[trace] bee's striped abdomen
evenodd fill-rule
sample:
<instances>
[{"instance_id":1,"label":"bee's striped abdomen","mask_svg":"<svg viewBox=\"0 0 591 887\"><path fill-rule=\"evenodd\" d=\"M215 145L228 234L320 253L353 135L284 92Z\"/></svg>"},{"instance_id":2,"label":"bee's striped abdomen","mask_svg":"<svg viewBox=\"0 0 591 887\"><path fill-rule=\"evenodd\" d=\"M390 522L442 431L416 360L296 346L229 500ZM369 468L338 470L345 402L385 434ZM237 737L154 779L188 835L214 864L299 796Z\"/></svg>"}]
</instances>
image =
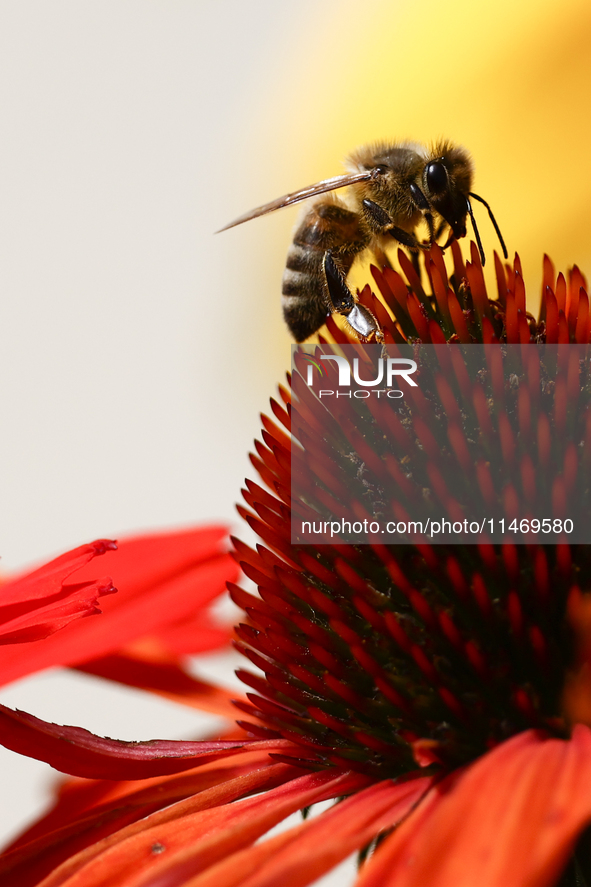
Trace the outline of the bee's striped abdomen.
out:
<instances>
[{"instance_id":1,"label":"bee's striped abdomen","mask_svg":"<svg viewBox=\"0 0 591 887\"><path fill-rule=\"evenodd\" d=\"M323 263L325 252L330 250L346 275L355 257L368 245L369 236L358 214L350 210L336 197L326 196L316 202L309 208L296 231L288 255L283 279L282 300L285 321L296 341L301 342L313 335L324 323L331 309L327 294Z\"/></svg>"}]
</instances>

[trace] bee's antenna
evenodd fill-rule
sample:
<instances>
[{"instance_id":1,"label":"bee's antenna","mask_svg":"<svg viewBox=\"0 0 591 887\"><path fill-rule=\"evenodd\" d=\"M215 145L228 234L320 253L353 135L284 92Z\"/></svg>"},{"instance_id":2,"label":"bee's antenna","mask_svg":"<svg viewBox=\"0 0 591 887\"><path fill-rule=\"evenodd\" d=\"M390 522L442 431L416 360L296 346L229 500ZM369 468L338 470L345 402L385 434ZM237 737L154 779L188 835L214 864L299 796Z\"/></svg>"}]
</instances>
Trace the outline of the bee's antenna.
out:
<instances>
[{"instance_id":1,"label":"bee's antenna","mask_svg":"<svg viewBox=\"0 0 591 887\"><path fill-rule=\"evenodd\" d=\"M478 195L470 191L470 196L482 203L487 208L489 216L499 239L505 259L508 259L508 252L500 230L489 204L482 198ZM472 216L471 210L469 211Z\"/></svg>"},{"instance_id":2,"label":"bee's antenna","mask_svg":"<svg viewBox=\"0 0 591 887\"><path fill-rule=\"evenodd\" d=\"M482 266L486 265L485 264L485 256L481 240L477 226L476 221L474 217L472 207L470 202L468 198L466 198L467 210L470 216L478 247Z\"/></svg>"}]
</instances>

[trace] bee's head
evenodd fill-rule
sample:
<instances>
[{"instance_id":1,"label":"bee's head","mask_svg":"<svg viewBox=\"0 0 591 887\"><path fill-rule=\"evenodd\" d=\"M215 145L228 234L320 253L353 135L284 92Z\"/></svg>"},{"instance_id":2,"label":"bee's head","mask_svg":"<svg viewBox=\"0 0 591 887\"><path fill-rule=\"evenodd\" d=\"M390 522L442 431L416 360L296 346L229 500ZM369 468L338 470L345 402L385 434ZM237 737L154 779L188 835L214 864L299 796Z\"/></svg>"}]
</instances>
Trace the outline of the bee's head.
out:
<instances>
[{"instance_id":1,"label":"bee's head","mask_svg":"<svg viewBox=\"0 0 591 887\"><path fill-rule=\"evenodd\" d=\"M467 198L470 191L471 179L471 168L467 157L462 151L459 158L445 154L428 161L423 169L423 190L431 206L449 225L455 239L463 238L466 234L466 220L468 211L468 203Z\"/></svg>"}]
</instances>

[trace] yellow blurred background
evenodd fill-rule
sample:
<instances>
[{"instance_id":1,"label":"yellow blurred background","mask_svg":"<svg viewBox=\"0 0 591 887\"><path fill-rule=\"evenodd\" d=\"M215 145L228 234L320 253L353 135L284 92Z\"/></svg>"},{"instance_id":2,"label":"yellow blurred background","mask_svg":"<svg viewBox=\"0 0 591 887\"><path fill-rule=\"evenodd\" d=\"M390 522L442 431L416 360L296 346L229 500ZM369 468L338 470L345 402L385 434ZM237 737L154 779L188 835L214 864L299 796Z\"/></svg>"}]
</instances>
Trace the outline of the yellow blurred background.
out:
<instances>
[{"instance_id":1,"label":"yellow blurred background","mask_svg":"<svg viewBox=\"0 0 591 887\"><path fill-rule=\"evenodd\" d=\"M591 74L591 4L582 0L499 0L492 2L425 0L397 3L387 1L321 3L306 33L300 37L301 58L297 70L282 70L270 106L260 107L257 125L272 154L274 166L282 170L276 194L270 188L259 195L261 201L340 172L340 160L353 147L370 141L409 139L430 142L443 135L470 149L476 168L474 190L491 203L510 251L520 252L530 301L537 303L543 252L548 252L560 270L575 262L589 272L591 246L588 230L588 205L591 192L591 165L589 161ZM499 247L483 206L475 209L487 254Z\"/></svg>"}]
</instances>

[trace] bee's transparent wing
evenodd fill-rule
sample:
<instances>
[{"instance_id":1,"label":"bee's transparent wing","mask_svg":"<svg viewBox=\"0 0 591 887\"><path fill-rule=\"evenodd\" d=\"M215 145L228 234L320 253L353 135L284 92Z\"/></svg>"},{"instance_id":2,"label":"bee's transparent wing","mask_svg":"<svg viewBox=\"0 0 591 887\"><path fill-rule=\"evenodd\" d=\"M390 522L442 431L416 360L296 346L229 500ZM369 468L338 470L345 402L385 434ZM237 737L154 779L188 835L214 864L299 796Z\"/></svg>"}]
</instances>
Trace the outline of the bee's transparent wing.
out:
<instances>
[{"instance_id":1,"label":"bee's transparent wing","mask_svg":"<svg viewBox=\"0 0 591 887\"><path fill-rule=\"evenodd\" d=\"M356 183L370 180L375 174L374 170L356 174L347 174L324 180L307 187L281 197L257 208L239 217L219 230L224 231L255 218L315 196Z\"/></svg>"}]
</instances>

